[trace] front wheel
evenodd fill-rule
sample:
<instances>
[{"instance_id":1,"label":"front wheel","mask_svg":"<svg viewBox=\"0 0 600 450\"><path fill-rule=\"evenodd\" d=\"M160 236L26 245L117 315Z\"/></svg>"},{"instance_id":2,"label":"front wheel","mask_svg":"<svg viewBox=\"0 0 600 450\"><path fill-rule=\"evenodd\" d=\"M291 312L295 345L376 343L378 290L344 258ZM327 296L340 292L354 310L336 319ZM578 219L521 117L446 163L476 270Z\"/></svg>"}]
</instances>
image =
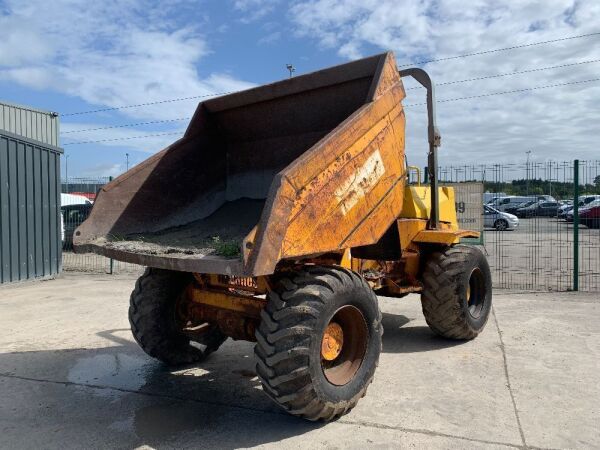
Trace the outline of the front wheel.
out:
<instances>
[{"instance_id":1,"label":"front wheel","mask_svg":"<svg viewBox=\"0 0 600 450\"><path fill-rule=\"evenodd\" d=\"M508 227L508 223L507 221L503 219L500 219L495 222L494 227L497 231L505 231Z\"/></svg>"},{"instance_id":2,"label":"front wheel","mask_svg":"<svg viewBox=\"0 0 600 450\"><path fill-rule=\"evenodd\" d=\"M152 268L148 268L138 280L130 298L129 319L133 336L142 349L149 355L171 366L175 366L199 362L211 353L217 350L227 338L216 326L211 324L202 335L191 337L183 332L184 325L178 320L177 303L184 289L191 281L191 274Z\"/></svg>"},{"instance_id":3,"label":"front wheel","mask_svg":"<svg viewBox=\"0 0 600 450\"><path fill-rule=\"evenodd\" d=\"M422 307L425 318L430 328L437 334L444 337L454 339L473 339L482 331L486 324L491 310L492 300L491 272L485 256L478 248L464 245L457 245L438 252L432 253L426 262L423 276Z\"/></svg>"},{"instance_id":4,"label":"front wheel","mask_svg":"<svg viewBox=\"0 0 600 450\"><path fill-rule=\"evenodd\" d=\"M256 368L264 390L274 401L290 413L311 420L333 420L349 412L364 395L374 376L382 345L382 332L381 317L376 296L364 279L354 272L338 267L322 267L314 266L281 278L268 298L268 303L261 315L261 324L256 333L257 343L255 349L257 364Z\"/></svg>"}]
</instances>

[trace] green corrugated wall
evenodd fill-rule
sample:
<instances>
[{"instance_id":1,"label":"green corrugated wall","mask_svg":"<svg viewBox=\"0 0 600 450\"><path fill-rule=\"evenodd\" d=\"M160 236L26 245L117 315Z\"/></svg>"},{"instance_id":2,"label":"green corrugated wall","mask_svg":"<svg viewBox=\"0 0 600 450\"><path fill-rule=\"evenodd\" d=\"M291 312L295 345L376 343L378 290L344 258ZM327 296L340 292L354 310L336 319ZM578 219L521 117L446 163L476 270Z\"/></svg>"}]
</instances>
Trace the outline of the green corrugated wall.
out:
<instances>
[{"instance_id":1,"label":"green corrugated wall","mask_svg":"<svg viewBox=\"0 0 600 450\"><path fill-rule=\"evenodd\" d=\"M8 132L0 130L0 283L12 282L56 275L61 269L60 175L60 148Z\"/></svg>"}]
</instances>

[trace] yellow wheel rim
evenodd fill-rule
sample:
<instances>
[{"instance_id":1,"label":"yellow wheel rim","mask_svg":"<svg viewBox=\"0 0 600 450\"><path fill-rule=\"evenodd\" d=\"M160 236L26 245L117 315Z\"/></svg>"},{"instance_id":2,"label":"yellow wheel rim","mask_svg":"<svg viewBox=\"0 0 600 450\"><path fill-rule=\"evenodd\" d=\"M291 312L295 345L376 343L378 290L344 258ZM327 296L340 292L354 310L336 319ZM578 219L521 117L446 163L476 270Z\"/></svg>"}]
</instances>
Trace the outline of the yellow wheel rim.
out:
<instances>
[{"instance_id":1,"label":"yellow wheel rim","mask_svg":"<svg viewBox=\"0 0 600 450\"><path fill-rule=\"evenodd\" d=\"M321 351L322 358L327 361L333 361L338 357L342 350L344 338L342 327L337 322L330 322L325 331L322 342Z\"/></svg>"},{"instance_id":2,"label":"yellow wheel rim","mask_svg":"<svg viewBox=\"0 0 600 450\"><path fill-rule=\"evenodd\" d=\"M341 386L350 382L354 377L359 369L366 354L369 338L369 332L365 318L361 310L352 305L345 305L338 309L328 323L322 335L321 346L321 365L324 375L331 384Z\"/></svg>"}]
</instances>

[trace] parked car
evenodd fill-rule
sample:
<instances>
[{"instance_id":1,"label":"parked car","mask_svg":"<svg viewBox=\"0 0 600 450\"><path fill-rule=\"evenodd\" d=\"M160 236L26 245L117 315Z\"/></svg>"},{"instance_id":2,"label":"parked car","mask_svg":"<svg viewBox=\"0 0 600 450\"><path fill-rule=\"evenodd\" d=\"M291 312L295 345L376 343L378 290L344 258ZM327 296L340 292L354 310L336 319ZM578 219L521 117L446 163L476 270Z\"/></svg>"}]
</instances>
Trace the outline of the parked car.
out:
<instances>
[{"instance_id":1,"label":"parked car","mask_svg":"<svg viewBox=\"0 0 600 450\"><path fill-rule=\"evenodd\" d=\"M515 213L516 216L521 218L532 217L556 217L557 215L559 204L555 202L541 202L537 203L524 207L518 208Z\"/></svg>"},{"instance_id":2,"label":"parked car","mask_svg":"<svg viewBox=\"0 0 600 450\"><path fill-rule=\"evenodd\" d=\"M90 192L71 192L72 195L76 195L81 196L86 198L92 203L94 202L96 197L96 193Z\"/></svg>"},{"instance_id":3,"label":"parked car","mask_svg":"<svg viewBox=\"0 0 600 450\"><path fill-rule=\"evenodd\" d=\"M546 195L532 195L528 196L509 196L500 198L496 198L491 202L486 204L502 212L507 212L507 210L513 208L517 205L529 202L533 202L535 203L544 201L547 202L557 202L552 196Z\"/></svg>"},{"instance_id":4,"label":"parked car","mask_svg":"<svg viewBox=\"0 0 600 450\"><path fill-rule=\"evenodd\" d=\"M513 230L517 228L519 224L519 219L512 214L507 213L496 210L496 209L486 205L483 206L484 226L486 228L493 228L499 231L509 230Z\"/></svg>"},{"instance_id":5,"label":"parked car","mask_svg":"<svg viewBox=\"0 0 600 450\"><path fill-rule=\"evenodd\" d=\"M578 203L580 211L585 208L593 204L594 204L595 206L596 202L600 202L600 195L586 195L578 197L580 198ZM573 222L573 205L571 208L565 213L564 217L567 222Z\"/></svg>"},{"instance_id":6,"label":"parked car","mask_svg":"<svg viewBox=\"0 0 600 450\"><path fill-rule=\"evenodd\" d=\"M483 200L484 204L488 204L492 202L496 199L499 198L506 197L507 195L506 193L502 192L497 193L485 192L483 195Z\"/></svg>"},{"instance_id":7,"label":"parked car","mask_svg":"<svg viewBox=\"0 0 600 450\"><path fill-rule=\"evenodd\" d=\"M518 203L505 209L504 212L515 215L517 209L530 206L537 203L537 201L528 201L526 202Z\"/></svg>"},{"instance_id":8,"label":"parked car","mask_svg":"<svg viewBox=\"0 0 600 450\"><path fill-rule=\"evenodd\" d=\"M63 206L62 205L61 210L63 221L64 234L63 241L63 249L68 249L72 248L73 240L73 235L76 228L88 218L92 208L92 203L85 203L83 204L74 204Z\"/></svg>"},{"instance_id":9,"label":"parked car","mask_svg":"<svg viewBox=\"0 0 600 450\"><path fill-rule=\"evenodd\" d=\"M566 218L567 213L573 209L573 204L572 200L568 200L563 203L558 209L557 213L557 217L562 218Z\"/></svg>"},{"instance_id":10,"label":"parked car","mask_svg":"<svg viewBox=\"0 0 600 450\"><path fill-rule=\"evenodd\" d=\"M597 200L589 204L589 206L582 209L579 214L581 223L589 228L598 229L600 228L600 200Z\"/></svg>"},{"instance_id":11,"label":"parked car","mask_svg":"<svg viewBox=\"0 0 600 450\"><path fill-rule=\"evenodd\" d=\"M579 196L580 204L582 203L585 205L586 205L597 200L600 200L600 195L595 194L591 194L589 195L581 195Z\"/></svg>"}]
</instances>

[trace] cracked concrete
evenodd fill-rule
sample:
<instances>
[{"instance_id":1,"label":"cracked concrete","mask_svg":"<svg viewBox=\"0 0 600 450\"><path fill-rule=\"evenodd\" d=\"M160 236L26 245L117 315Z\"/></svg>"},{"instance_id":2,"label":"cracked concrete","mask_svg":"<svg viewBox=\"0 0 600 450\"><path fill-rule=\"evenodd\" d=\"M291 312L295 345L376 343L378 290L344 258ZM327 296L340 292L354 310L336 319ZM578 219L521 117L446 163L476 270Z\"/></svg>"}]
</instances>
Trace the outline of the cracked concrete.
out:
<instances>
[{"instance_id":1,"label":"cracked concrete","mask_svg":"<svg viewBox=\"0 0 600 450\"><path fill-rule=\"evenodd\" d=\"M0 448L229 448L252 447L279 448L365 448L596 448L600 446L600 386L598 382L600 363L599 301L593 294L514 294L494 291L494 311L485 330L474 342L458 343L435 338L422 319L418 295L399 299L381 299L385 330L383 351L375 380L366 396L350 414L331 424L314 424L288 416L269 401L253 373L252 343L229 341L203 365L171 372L141 352L128 331L127 302L134 278L70 274L59 279L0 288L0 418Z\"/></svg>"}]
</instances>

